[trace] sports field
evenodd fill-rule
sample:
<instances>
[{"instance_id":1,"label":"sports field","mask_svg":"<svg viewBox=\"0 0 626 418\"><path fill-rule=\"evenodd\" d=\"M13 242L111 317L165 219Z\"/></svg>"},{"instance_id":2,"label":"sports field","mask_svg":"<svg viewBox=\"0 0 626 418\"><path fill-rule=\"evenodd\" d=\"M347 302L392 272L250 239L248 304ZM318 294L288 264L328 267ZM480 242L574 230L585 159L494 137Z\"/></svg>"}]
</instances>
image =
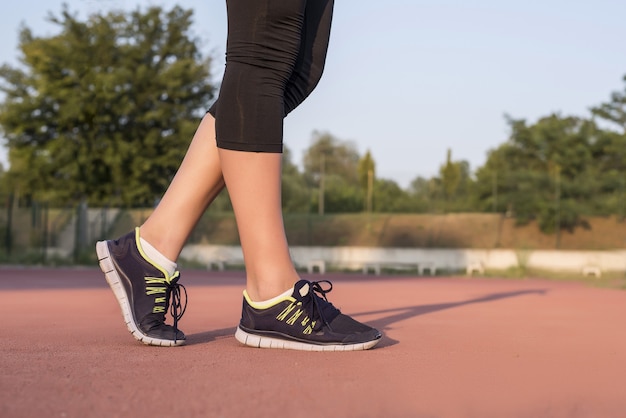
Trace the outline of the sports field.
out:
<instances>
[{"instance_id":1,"label":"sports field","mask_svg":"<svg viewBox=\"0 0 626 418\"><path fill-rule=\"evenodd\" d=\"M182 271L182 281L189 293L189 307L179 326L188 334L188 345L174 348L147 347L135 341L127 331L117 304L99 269L0 268L0 315L2 319L0 345L0 417L20 417L372 417L626 417L626 290L592 288L579 282L464 278L371 277L333 274L305 278L333 280L334 288L328 299L345 312L384 331L384 338L375 349L363 352L304 352L243 347L232 337L239 318L244 280L242 272Z\"/></svg>"}]
</instances>

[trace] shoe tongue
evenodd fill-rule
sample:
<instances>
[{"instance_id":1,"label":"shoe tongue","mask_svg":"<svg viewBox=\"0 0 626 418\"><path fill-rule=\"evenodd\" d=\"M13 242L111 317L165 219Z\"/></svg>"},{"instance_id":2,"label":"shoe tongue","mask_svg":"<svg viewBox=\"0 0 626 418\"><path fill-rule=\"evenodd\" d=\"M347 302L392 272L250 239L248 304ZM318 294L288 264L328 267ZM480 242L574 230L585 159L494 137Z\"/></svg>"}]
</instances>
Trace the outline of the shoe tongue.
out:
<instances>
[{"instance_id":1,"label":"shoe tongue","mask_svg":"<svg viewBox=\"0 0 626 418\"><path fill-rule=\"evenodd\" d=\"M301 288L300 286L299 293L301 297L305 297L309 292L310 287L308 283L305 283Z\"/></svg>"},{"instance_id":2,"label":"shoe tongue","mask_svg":"<svg viewBox=\"0 0 626 418\"><path fill-rule=\"evenodd\" d=\"M309 295L312 298L317 298L317 302L316 306L323 312L320 312L328 323L335 319L341 312L331 304L333 303L328 302L314 293L309 291L311 286L310 281L304 280L299 280L294 286L294 297L299 299L303 299Z\"/></svg>"},{"instance_id":3,"label":"shoe tongue","mask_svg":"<svg viewBox=\"0 0 626 418\"><path fill-rule=\"evenodd\" d=\"M302 279L295 283L294 287L294 291L293 293L296 298L302 298L309 294L310 290L310 286L309 281Z\"/></svg>"}]
</instances>

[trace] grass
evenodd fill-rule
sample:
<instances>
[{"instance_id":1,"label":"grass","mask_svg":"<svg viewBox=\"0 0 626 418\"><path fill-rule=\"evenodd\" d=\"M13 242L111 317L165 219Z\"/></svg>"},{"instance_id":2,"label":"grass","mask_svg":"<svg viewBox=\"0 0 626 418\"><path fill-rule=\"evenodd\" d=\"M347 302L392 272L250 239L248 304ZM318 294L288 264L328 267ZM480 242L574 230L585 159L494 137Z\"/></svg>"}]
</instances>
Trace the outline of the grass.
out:
<instances>
[{"instance_id":1,"label":"grass","mask_svg":"<svg viewBox=\"0 0 626 418\"><path fill-rule=\"evenodd\" d=\"M521 226L516 224L514 219L495 214L482 213L472 214L360 214L285 214L285 226L289 243L293 246L352 246L402 248L438 248L515 249L522 263L521 267L505 271L487 272L484 276L517 279L539 277L554 280L572 280L584 282L594 286L626 289L626 279L623 273L604 273L600 279L585 277L576 273L562 273L547 271L532 271L525 267L524 253L538 249L556 249L556 235L542 233L534 222ZM596 217L587 219L589 227L561 233L559 249L588 251L624 249L626 245L626 222L615 217ZM26 210L15 214L16 235L13 240L15 248L10 257L0 249L0 264L65 265L73 264L96 265L96 260L91 247L71 260L50 257L44 260L41 250L37 248L29 249L28 242L38 242L31 226L31 213ZM207 211L190 236L189 244L239 245L237 225L233 214ZM143 222L151 214L151 209L121 211L108 233L113 237L120 236ZM189 260L180 260L181 268L207 268ZM386 269L383 274L413 274L411 272ZM60 220L62 212L51 209L51 219ZM455 274L465 274L462 272L444 272Z\"/></svg>"},{"instance_id":2,"label":"grass","mask_svg":"<svg viewBox=\"0 0 626 418\"><path fill-rule=\"evenodd\" d=\"M537 269L512 268L505 270L496 270L486 271L485 274L479 277L499 279L524 280L531 279L541 279L557 281L576 282L593 287L603 288L620 289L626 290L626 272L603 272L600 278L597 277L585 276L578 272L573 272L557 271Z\"/></svg>"},{"instance_id":3,"label":"grass","mask_svg":"<svg viewBox=\"0 0 626 418\"><path fill-rule=\"evenodd\" d=\"M542 249L557 249L555 234L543 234L535 223L519 226L514 219L495 214L333 214L329 215L303 214L285 214L285 230L291 246L355 246L409 248L511 248L527 250ZM626 223L614 217L598 217L589 219L589 229L579 228L571 232L561 232L559 250L598 250L621 249L626 247ZM191 243L209 243L219 245L239 245L235 219L232 214L217 214L209 212L202 218L190 237Z\"/></svg>"}]
</instances>

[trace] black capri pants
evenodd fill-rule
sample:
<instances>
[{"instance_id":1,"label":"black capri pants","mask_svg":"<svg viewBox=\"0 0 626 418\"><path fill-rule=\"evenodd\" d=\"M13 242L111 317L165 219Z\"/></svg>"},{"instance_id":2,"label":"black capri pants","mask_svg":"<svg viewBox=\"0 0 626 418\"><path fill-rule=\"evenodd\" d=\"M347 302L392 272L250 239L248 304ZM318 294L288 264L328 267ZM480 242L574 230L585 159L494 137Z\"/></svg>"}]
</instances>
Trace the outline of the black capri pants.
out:
<instances>
[{"instance_id":1,"label":"black capri pants","mask_svg":"<svg viewBox=\"0 0 626 418\"><path fill-rule=\"evenodd\" d=\"M242 151L280 153L283 148L283 118L309 96L321 78L327 53L334 0L227 0L228 32L226 52L226 67L218 98L209 111L216 119L216 137L218 148Z\"/></svg>"}]
</instances>

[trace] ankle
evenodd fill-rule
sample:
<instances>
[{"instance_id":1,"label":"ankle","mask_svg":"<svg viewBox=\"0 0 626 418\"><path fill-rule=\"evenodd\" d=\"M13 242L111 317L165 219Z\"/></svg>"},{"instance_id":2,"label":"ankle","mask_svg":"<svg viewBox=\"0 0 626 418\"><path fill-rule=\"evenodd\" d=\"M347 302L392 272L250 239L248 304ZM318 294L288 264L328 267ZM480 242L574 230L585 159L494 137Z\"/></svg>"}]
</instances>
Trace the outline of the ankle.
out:
<instances>
[{"instance_id":1,"label":"ankle","mask_svg":"<svg viewBox=\"0 0 626 418\"><path fill-rule=\"evenodd\" d=\"M295 280L286 280L274 283L270 282L266 283L256 283L249 280L246 287L246 292L251 300L255 302L265 302L277 297L281 296L287 292L292 293L294 284L298 279Z\"/></svg>"},{"instance_id":2,"label":"ankle","mask_svg":"<svg viewBox=\"0 0 626 418\"><path fill-rule=\"evenodd\" d=\"M140 237L146 241L166 258L174 262L175 263L183 246L178 244L179 240L178 237L169 236L167 231L158 231L156 234L152 229L148 228L144 224L140 228Z\"/></svg>"},{"instance_id":3,"label":"ankle","mask_svg":"<svg viewBox=\"0 0 626 418\"><path fill-rule=\"evenodd\" d=\"M175 272L177 268L177 264L164 255L153 246L146 240L140 236L139 238L142 254L152 263L156 263L156 265L165 270L168 274L168 276L172 276Z\"/></svg>"}]
</instances>

